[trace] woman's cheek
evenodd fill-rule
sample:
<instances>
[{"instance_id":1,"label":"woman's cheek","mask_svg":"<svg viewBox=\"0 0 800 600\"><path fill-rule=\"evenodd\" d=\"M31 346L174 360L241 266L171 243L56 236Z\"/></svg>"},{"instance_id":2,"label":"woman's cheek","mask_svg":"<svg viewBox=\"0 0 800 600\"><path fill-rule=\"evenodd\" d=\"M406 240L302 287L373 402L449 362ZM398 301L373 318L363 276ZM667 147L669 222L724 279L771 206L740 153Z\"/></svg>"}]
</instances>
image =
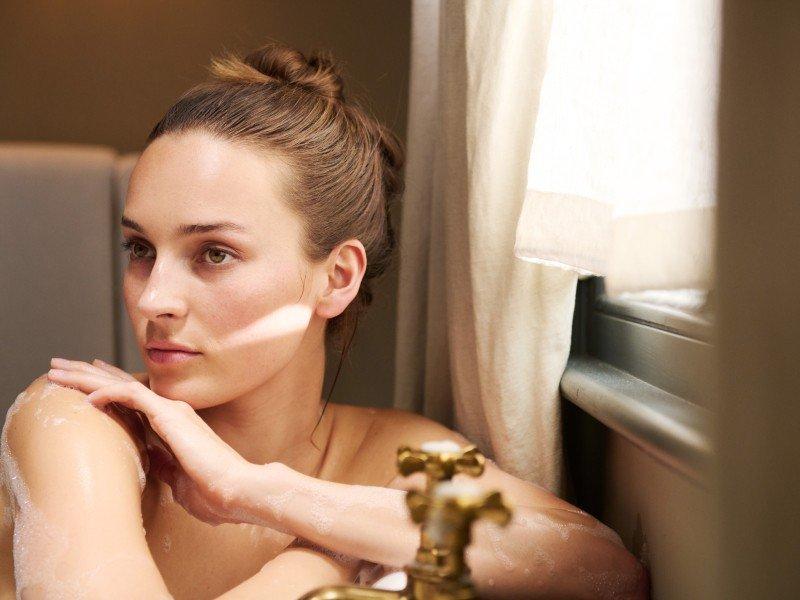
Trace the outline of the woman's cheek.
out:
<instances>
[{"instance_id":1,"label":"woman's cheek","mask_svg":"<svg viewBox=\"0 0 800 600\"><path fill-rule=\"evenodd\" d=\"M221 335L217 356L229 373L237 373L249 378L263 379L268 375L281 369L290 361L299 348L309 325L311 311L307 307L296 305L289 305L277 308L241 326L241 324Z\"/></svg>"},{"instance_id":2,"label":"woman's cheek","mask_svg":"<svg viewBox=\"0 0 800 600\"><path fill-rule=\"evenodd\" d=\"M236 291L219 298L217 313L209 313L209 346L213 348L212 355L216 375L234 388L251 387L253 383L259 384L284 367L292 358L299 348L311 321L312 308L294 301L300 296L298 291L284 287L276 276L269 289L252 290L248 293L243 293L244 284L237 286Z\"/></svg>"}]
</instances>

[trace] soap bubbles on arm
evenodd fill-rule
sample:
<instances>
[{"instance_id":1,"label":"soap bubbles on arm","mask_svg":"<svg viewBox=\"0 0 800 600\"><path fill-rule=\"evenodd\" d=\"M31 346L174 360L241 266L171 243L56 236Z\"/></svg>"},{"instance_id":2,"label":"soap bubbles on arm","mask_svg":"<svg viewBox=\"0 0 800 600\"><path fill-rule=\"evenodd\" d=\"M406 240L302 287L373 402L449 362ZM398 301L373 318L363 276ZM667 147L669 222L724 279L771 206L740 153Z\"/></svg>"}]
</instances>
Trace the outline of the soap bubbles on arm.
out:
<instances>
[{"instance_id":1,"label":"soap bubbles on arm","mask_svg":"<svg viewBox=\"0 0 800 600\"><path fill-rule=\"evenodd\" d=\"M14 535L13 541L14 573L17 594L26 597L54 597L119 596L119 590L142 597L169 597L167 589L149 552L142 526L141 503L141 462L129 433L117 420L88 406L81 392L49 383L42 376L19 395L8 412L2 435L0 453L5 484L10 493Z\"/></svg>"}]
</instances>

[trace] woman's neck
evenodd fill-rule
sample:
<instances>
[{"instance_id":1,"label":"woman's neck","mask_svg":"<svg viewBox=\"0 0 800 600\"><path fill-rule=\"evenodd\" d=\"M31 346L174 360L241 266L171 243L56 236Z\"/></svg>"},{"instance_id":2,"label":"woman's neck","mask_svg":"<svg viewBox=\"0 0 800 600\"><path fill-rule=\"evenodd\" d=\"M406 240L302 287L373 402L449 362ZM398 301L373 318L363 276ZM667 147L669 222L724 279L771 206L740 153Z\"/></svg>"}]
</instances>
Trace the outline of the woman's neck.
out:
<instances>
[{"instance_id":1,"label":"woman's neck","mask_svg":"<svg viewBox=\"0 0 800 600\"><path fill-rule=\"evenodd\" d=\"M290 363L274 376L246 394L224 404L196 411L217 435L249 461L258 464L280 462L298 471L313 475L321 468L321 461L330 436L333 422L333 407L328 405L319 421L323 405L321 398L325 367L325 353L323 344L305 353L301 347Z\"/></svg>"}]
</instances>

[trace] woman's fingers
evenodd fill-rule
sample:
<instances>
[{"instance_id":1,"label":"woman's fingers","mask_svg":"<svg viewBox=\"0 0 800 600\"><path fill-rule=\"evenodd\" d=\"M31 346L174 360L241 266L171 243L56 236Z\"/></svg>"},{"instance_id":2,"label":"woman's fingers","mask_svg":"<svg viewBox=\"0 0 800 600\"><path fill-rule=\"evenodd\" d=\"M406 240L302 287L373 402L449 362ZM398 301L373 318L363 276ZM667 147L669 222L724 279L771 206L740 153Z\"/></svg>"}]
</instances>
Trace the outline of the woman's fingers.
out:
<instances>
[{"instance_id":1,"label":"woman's fingers","mask_svg":"<svg viewBox=\"0 0 800 600\"><path fill-rule=\"evenodd\" d=\"M80 368L74 370L68 369L51 369L48 373L48 379L53 382L68 386L74 387L87 394L90 394L96 390L105 386L119 382L118 378L98 370L94 372Z\"/></svg>"},{"instance_id":2,"label":"woman's fingers","mask_svg":"<svg viewBox=\"0 0 800 600\"><path fill-rule=\"evenodd\" d=\"M91 364L84 361L63 359L64 358L52 357L50 363L51 368L68 371L81 371L91 373L96 373L110 375L112 374L100 368L99 365Z\"/></svg>"},{"instance_id":3,"label":"woman's fingers","mask_svg":"<svg viewBox=\"0 0 800 600\"><path fill-rule=\"evenodd\" d=\"M99 408L111 402L139 411L145 415L154 433L166 443L184 469L191 477L204 479L211 473L215 474L224 473L231 461L231 457L242 459L214 433L187 402L163 398L137 381L114 383L98 389L89 394L86 400Z\"/></svg>"},{"instance_id":4,"label":"woman's fingers","mask_svg":"<svg viewBox=\"0 0 800 600\"><path fill-rule=\"evenodd\" d=\"M159 413L163 411L163 407L159 406L159 399L166 403L171 402L156 395L137 381L121 381L115 378L105 385L94 390L89 394L86 401L99 408L114 402L131 409L137 410L145 414L151 424L157 419ZM87 373L86 377L90 377Z\"/></svg>"},{"instance_id":5,"label":"woman's fingers","mask_svg":"<svg viewBox=\"0 0 800 600\"><path fill-rule=\"evenodd\" d=\"M111 403L144 414L152 432L168 448L154 449L150 454L154 459L151 468L158 478L168 483L173 491L173 495L189 512L210 523L225 522L229 506L236 493L240 468L246 461L211 429L187 402L162 397L137 380L124 379L95 365L75 365L73 370L51 370L48 376L57 382L69 385L88 393L86 401L100 409Z\"/></svg>"},{"instance_id":6,"label":"woman's fingers","mask_svg":"<svg viewBox=\"0 0 800 600\"><path fill-rule=\"evenodd\" d=\"M216 454L213 450L220 449L220 457L231 451L202 420L186 402L171 400L159 396L138 381L124 381L114 376L99 370L92 372L82 369L64 371L52 369L48 374L49 379L58 383L74 387L88 394L85 400L100 409L113 402L123 407L143 413L153 430L169 447L188 472L195 476L201 474L204 467L202 457Z\"/></svg>"},{"instance_id":7,"label":"woman's fingers","mask_svg":"<svg viewBox=\"0 0 800 600\"><path fill-rule=\"evenodd\" d=\"M81 361L66 361L62 359L54 359L54 363L69 368L63 369L51 369L47 377L52 381L74 387L88 394L87 401L100 408L113 401L124 407L142 412L147 418L155 432L164 440L168 439L174 447L175 435L190 434L205 436L214 442L219 442L218 436L210 429L187 403L160 397L137 379L129 375L124 379L108 371Z\"/></svg>"},{"instance_id":8,"label":"woman's fingers","mask_svg":"<svg viewBox=\"0 0 800 600\"><path fill-rule=\"evenodd\" d=\"M71 360L55 357L51 358L51 367L62 370L73 371L82 371L92 373L100 373L112 376L125 381L140 381L142 380L125 371L100 359L96 358L90 363L82 361Z\"/></svg>"},{"instance_id":9,"label":"woman's fingers","mask_svg":"<svg viewBox=\"0 0 800 600\"><path fill-rule=\"evenodd\" d=\"M79 365L73 370L62 370L52 369L48 374L49 379L58 383L74 387L88 394L87 401L99 408L113 402L144 414L154 432L166 442L179 460L193 465L192 459L213 452L216 448L224 455L232 451L200 417L188 403L182 401L167 399L159 396L139 381L133 380L122 380L117 377L90 365L84 364L88 369Z\"/></svg>"},{"instance_id":10,"label":"woman's fingers","mask_svg":"<svg viewBox=\"0 0 800 600\"><path fill-rule=\"evenodd\" d=\"M198 435L199 426L193 421L202 421L189 405L184 402L166 399L156 394L137 381L118 382L97 389L89 394L86 401L99 408L113 402L144 414L154 433L167 444L179 462L187 464L187 468L193 470L193 461L201 461L201 457L208 453L208 445L203 435Z\"/></svg>"},{"instance_id":11,"label":"woman's fingers","mask_svg":"<svg viewBox=\"0 0 800 600\"><path fill-rule=\"evenodd\" d=\"M117 375L121 378L131 381L137 380L134 376L123 370L115 366L105 362L100 359L95 358L92 363L92 364L105 371L113 375Z\"/></svg>"}]
</instances>

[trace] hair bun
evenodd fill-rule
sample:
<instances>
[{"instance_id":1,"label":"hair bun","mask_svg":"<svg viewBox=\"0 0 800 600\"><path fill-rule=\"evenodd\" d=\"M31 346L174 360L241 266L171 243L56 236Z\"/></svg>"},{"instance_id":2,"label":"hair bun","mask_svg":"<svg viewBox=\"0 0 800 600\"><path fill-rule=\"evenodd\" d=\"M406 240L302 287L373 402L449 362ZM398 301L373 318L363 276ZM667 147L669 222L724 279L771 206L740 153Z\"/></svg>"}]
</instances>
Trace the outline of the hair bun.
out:
<instances>
[{"instance_id":1,"label":"hair bun","mask_svg":"<svg viewBox=\"0 0 800 600\"><path fill-rule=\"evenodd\" d=\"M274 81L299 86L330 99L344 100L343 89L344 83L335 60L329 52L322 50L312 51L308 57L298 50L280 42L272 41L253 50L242 59L237 54L229 52L224 57L213 59L210 71L217 79L250 83L263 83Z\"/></svg>"}]
</instances>

